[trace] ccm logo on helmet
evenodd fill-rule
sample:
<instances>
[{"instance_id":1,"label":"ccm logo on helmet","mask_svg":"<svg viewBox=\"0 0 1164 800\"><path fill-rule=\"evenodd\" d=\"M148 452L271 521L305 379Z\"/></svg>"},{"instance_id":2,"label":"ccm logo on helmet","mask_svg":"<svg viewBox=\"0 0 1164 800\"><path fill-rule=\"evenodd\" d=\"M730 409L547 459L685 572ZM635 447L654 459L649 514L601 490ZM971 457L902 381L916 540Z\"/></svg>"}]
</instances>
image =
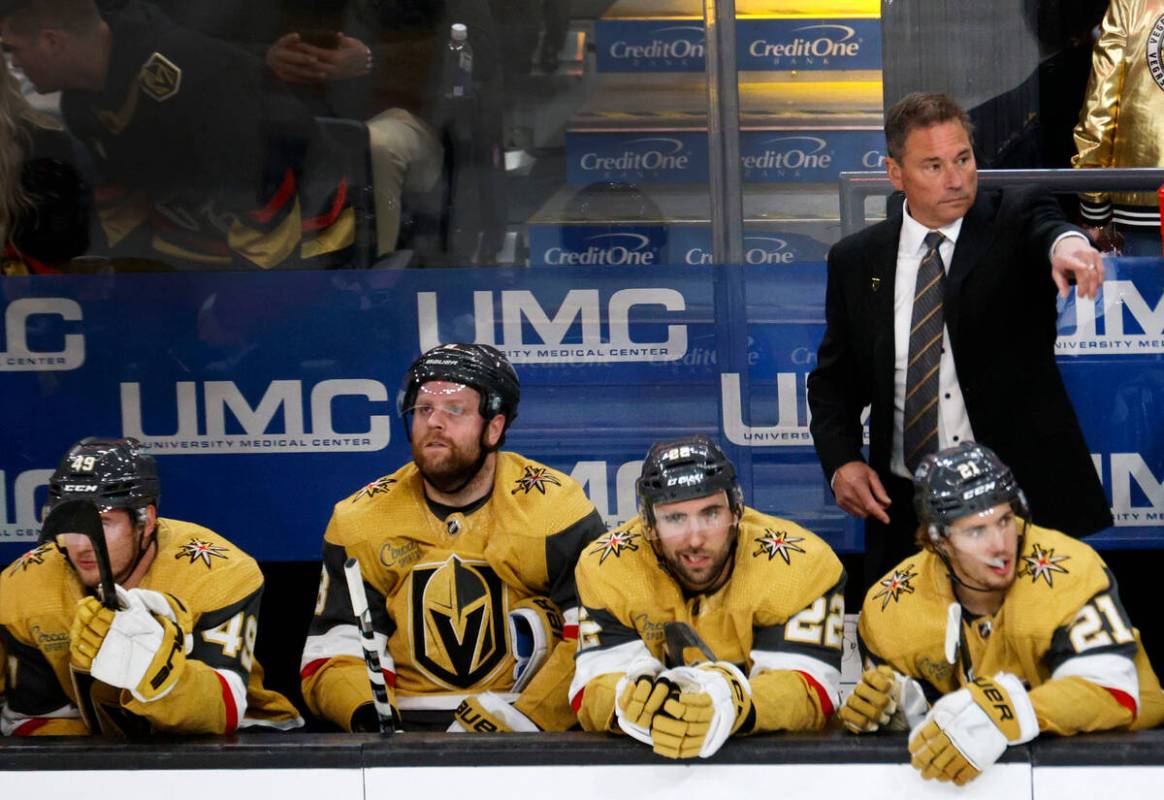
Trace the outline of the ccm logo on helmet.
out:
<instances>
[{"instance_id":1,"label":"ccm logo on helmet","mask_svg":"<svg viewBox=\"0 0 1164 800\"><path fill-rule=\"evenodd\" d=\"M62 491L70 493L93 493L97 492L99 488L97 485L85 484L63 484Z\"/></svg>"},{"instance_id":2,"label":"ccm logo on helmet","mask_svg":"<svg viewBox=\"0 0 1164 800\"><path fill-rule=\"evenodd\" d=\"M666 486L677 486L696 485L702 482L702 475L686 474L668 479Z\"/></svg>"}]
</instances>

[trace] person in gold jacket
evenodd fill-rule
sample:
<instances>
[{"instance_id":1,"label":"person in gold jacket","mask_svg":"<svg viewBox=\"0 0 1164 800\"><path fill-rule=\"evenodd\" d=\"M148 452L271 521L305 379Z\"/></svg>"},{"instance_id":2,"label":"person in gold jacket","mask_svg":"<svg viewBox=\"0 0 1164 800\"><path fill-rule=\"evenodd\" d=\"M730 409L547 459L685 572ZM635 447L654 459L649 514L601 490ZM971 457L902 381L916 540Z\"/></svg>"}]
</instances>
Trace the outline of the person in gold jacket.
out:
<instances>
[{"instance_id":1,"label":"person in gold jacket","mask_svg":"<svg viewBox=\"0 0 1164 800\"><path fill-rule=\"evenodd\" d=\"M574 479L501 447L516 413L521 391L517 374L501 352L489 345L447 344L429 350L415 361L404 378L400 408L410 435L414 460L337 503L324 536L320 591L300 664L303 695L312 712L349 731L378 730L378 720L343 566L349 557L359 561L390 701L403 728L476 732L566 730L577 723L565 695L572 675L577 626L574 567L581 549L606 530L601 518Z\"/></svg>"},{"instance_id":2,"label":"person in gold jacket","mask_svg":"<svg viewBox=\"0 0 1164 800\"><path fill-rule=\"evenodd\" d=\"M1091 73L1079 122L1074 131L1077 153L1071 161L1076 168L1164 167L1164 127L1160 122L1164 115L1164 0L1111 0L1093 50ZM1124 237L1123 252L1126 256L1161 256L1160 200L1154 191L1119 193L1089 193L1081 196L1081 213L1090 235L1102 245L1111 236L1110 225Z\"/></svg>"},{"instance_id":3,"label":"person in gold jacket","mask_svg":"<svg viewBox=\"0 0 1164 800\"><path fill-rule=\"evenodd\" d=\"M263 577L255 561L224 538L201 526L156 516L160 485L154 460L133 439L84 439L70 449L49 481L49 509L44 525L46 540L0 573L0 652L7 651L7 690L0 718L0 731L6 735L86 734L143 735L147 733L222 734L253 725L286 730L304 724L297 711L283 696L262 687L263 671L254 654Z\"/></svg>"},{"instance_id":4,"label":"person in gold jacket","mask_svg":"<svg viewBox=\"0 0 1164 800\"><path fill-rule=\"evenodd\" d=\"M1120 599L1115 578L1096 552L1084 542L1026 522L1026 501L1009 468L982 444L965 443L925 457L915 475L921 553L906 559L867 592L859 621L859 641L868 668L838 715L851 732L864 733L883 728L909 728L912 763L926 778L965 784L993 764L1010 745L1026 743L1043 731L1063 735L1102 730L1150 728L1164 722L1164 693Z\"/></svg>"},{"instance_id":5,"label":"person in gold jacket","mask_svg":"<svg viewBox=\"0 0 1164 800\"><path fill-rule=\"evenodd\" d=\"M669 758L711 757L730 736L777 730L801 731L822 729L839 703L845 574L839 559L824 541L797 524L745 507L732 463L709 437L698 436L655 444L648 453L637 486L641 514L594 543L579 562L576 574L582 612L576 670L569 694L585 731L624 732Z\"/></svg>"}]
</instances>

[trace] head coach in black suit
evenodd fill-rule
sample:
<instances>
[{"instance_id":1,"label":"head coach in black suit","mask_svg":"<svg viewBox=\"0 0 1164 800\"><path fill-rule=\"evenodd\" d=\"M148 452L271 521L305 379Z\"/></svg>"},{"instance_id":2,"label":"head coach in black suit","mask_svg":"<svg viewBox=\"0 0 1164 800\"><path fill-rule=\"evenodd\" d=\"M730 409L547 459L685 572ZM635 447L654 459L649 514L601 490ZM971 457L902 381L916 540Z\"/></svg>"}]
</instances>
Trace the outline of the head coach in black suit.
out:
<instances>
[{"instance_id":1,"label":"head coach in black suit","mask_svg":"<svg viewBox=\"0 0 1164 800\"><path fill-rule=\"evenodd\" d=\"M910 475L923 455L969 440L986 443L1008 464L1027 493L1034 523L1082 537L1112 524L1112 516L1053 356L1056 333L1056 287L1064 297L1073 277L1079 297L1093 297L1103 281L1103 262L1082 232L1067 223L1052 196L1029 187L979 193L969 117L952 99L943 94L911 93L886 113L887 171L893 186L905 195L904 206L890 211L886 220L841 240L829 251L826 308L827 328L807 387L814 446L841 509L866 521L866 585L911 553L915 526ZM871 405L869 463L863 461L861 413Z\"/></svg>"}]
</instances>

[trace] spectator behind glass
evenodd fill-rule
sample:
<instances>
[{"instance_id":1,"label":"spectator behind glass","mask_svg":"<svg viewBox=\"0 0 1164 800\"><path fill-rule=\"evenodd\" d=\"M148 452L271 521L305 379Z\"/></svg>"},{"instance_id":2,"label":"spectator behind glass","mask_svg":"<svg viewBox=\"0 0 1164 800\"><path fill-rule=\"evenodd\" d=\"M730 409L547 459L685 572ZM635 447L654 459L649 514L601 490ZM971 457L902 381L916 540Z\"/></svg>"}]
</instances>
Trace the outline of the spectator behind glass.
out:
<instances>
[{"instance_id":1,"label":"spectator behind glass","mask_svg":"<svg viewBox=\"0 0 1164 800\"><path fill-rule=\"evenodd\" d=\"M183 268L268 268L278 266L330 266L347 262L353 240L354 224L338 152L326 142L307 109L286 91L263 91L264 68L260 60L239 49L176 25L153 6L132 0L101 13L92 0L8 0L0 4L0 38L40 93L62 90L62 114L71 132L91 151L100 180L102 230L112 254L170 262Z\"/></svg>"},{"instance_id":2,"label":"spectator behind glass","mask_svg":"<svg viewBox=\"0 0 1164 800\"><path fill-rule=\"evenodd\" d=\"M348 0L326 4L305 0L272 0L264 3L175 0L153 0L155 4L179 24L230 43L262 58L268 67L267 85L290 90L314 115L358 120L368 124L375 187L378 255L394 251L399 237L402 192L429 192L439 179L443 158L436 102L442 50L448 27L444 3L425 0ZM125 0L103 0L104 4L124 5Z\"/></svg>"},{"instance_id":3,"label":"spectator behind glass","mask_svg":"<svg viewBox=\"0 0 1164 800\"><path fill-rule=\"evenodd\" d=\"M4 58L0 58L0 238L3 242L3 252L0 256L0 275L58 272L72 258L85 253L89 244L88 230L91 202L89 190L75 166L70 139L57 122L32 108L21 94Z\"/></svg>"}]
</instances>

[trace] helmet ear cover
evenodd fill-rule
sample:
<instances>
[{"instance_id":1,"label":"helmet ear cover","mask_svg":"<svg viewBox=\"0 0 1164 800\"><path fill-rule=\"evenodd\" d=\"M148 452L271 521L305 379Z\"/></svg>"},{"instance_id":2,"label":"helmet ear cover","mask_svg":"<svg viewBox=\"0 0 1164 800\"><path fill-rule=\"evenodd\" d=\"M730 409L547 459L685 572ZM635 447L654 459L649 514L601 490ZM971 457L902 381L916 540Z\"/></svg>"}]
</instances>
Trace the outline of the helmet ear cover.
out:
<instances>
[{"instance_id":1,"label":"helmet ear cover","mask_svg":"<svg viewBox=\"0 0 1164 800\"><path fill-rule=\"evenodd\" d=\"M726 492L729 508L737 519L743 512L743 499L734 466L716 443L707 436L697 435L653 445L645 458L640 476L636 482L636 490L642 515L648 529L653 531L656 525L654 509L656 505L706 497L721 491Z\"/></svg>"}]
</instances>

